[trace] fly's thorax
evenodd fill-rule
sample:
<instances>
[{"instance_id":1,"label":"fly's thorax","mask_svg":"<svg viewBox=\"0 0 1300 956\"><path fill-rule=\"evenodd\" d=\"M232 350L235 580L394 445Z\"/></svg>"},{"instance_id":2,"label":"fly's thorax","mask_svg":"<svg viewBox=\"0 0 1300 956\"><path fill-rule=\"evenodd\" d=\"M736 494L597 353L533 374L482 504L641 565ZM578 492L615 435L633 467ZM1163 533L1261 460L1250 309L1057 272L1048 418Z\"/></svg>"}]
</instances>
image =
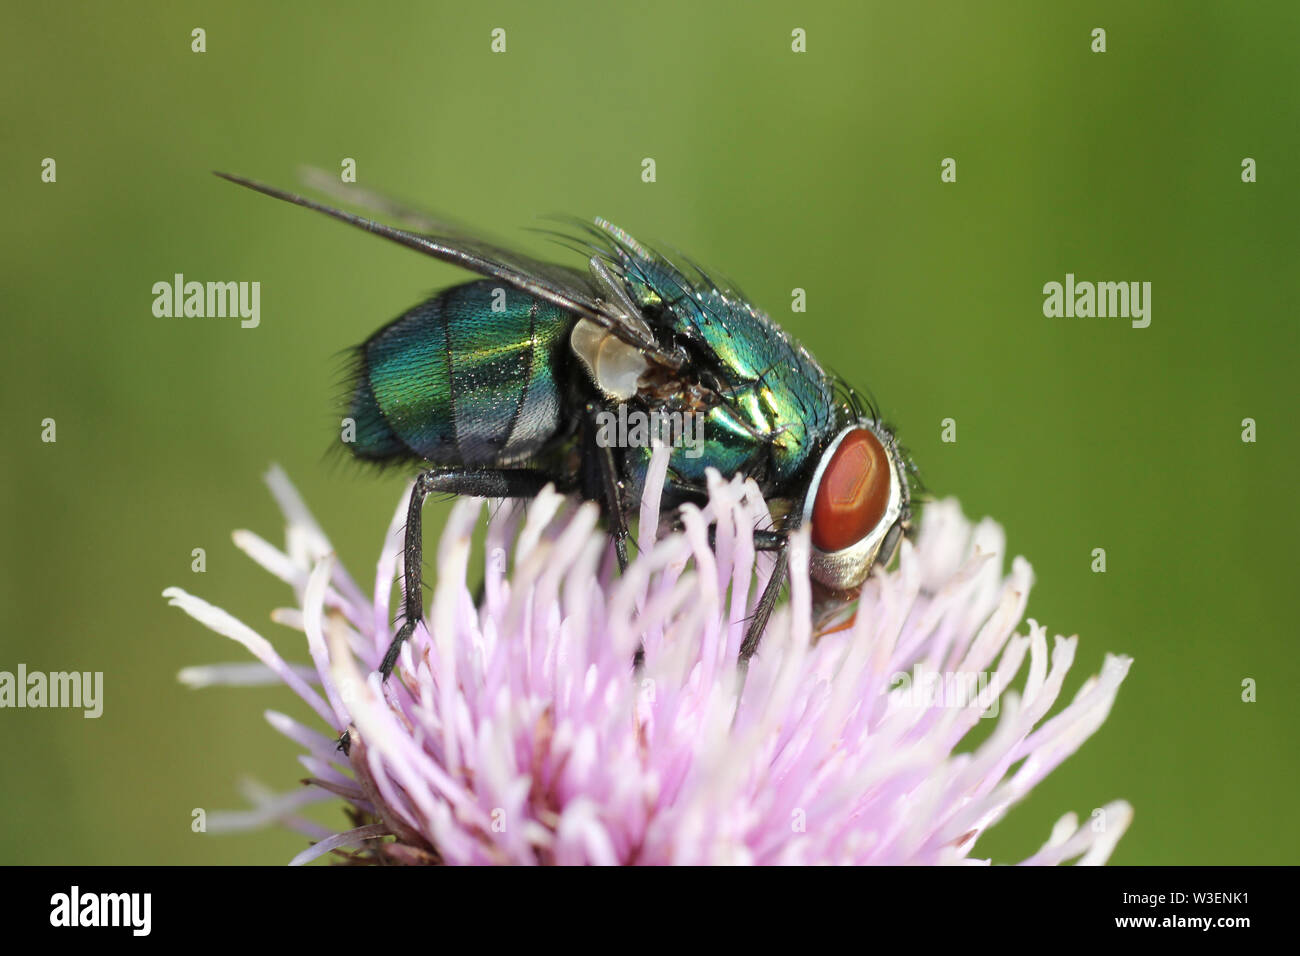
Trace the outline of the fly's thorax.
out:
<instances>
[{"instance_id":1,"label":"fly's thorax","mask_svg":"<svg viewBox=\"0 0 1300 956\"><path fill-rule=\"evenodd\" d=\"M834 591L850 591L863 583L875 563L888 563L907 528L910 495L903 459L892 433L873 420L859 419L840 431L822 453L804 499L803 523L811 526L810 572L819 584Z\"/></svg>"},{"instance_id":2,"label":"fly's thorax","mask_svg":"<svg viewBox=\"0 0 1300 956\"><path fill-rule=\"evenodd\" d=\"M756 479L766 495L789 493L809 471L809 456L826 441L823 435L810 431L810 423L799 415L798 402L770 391L764 395L754 388L735 389L726 398L695 380L672 378L655 369L639 377L637 393L626 400L614 401L597 415L598 442L607 446L639 450L629 458L637 466L656 440L670 447L669 473L676 481L701 493L707 486L707 471L711 468L728 477L739 474Z\"/></svg>"}]
</instances>

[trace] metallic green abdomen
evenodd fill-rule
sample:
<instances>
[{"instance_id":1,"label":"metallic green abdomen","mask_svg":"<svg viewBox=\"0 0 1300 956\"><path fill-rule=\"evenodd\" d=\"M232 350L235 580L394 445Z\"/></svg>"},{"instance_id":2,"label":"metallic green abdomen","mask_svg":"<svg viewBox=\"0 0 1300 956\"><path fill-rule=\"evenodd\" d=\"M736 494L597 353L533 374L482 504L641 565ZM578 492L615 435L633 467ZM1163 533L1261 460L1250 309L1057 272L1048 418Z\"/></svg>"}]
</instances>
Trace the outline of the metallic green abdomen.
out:
<instances>
[{"instance_id":1,"label":"metallic green abdomen","mask_svg":"<svg viewBox=\"0 0 1300 956\"><path fill-rule=\"evenodd\" d=\"M408 454L435 464L479 466L502 464L530 456L552 438L561 424L561 387L556 375L566 362L567 337L575 318L569 313L491 279L454 287L413 308L372 336L361 348L349 413L356 423L356 441L349 447L358 458L383 460Z\"/></svg>"}]
</instances>

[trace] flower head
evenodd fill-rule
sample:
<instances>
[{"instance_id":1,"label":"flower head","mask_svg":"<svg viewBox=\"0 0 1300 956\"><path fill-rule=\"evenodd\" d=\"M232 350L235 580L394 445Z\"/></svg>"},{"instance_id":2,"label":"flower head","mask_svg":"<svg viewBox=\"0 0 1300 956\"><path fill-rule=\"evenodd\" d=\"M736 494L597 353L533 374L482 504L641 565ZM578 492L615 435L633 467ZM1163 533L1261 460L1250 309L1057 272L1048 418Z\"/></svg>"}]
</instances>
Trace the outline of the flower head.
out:
<instances>
[{"instance_id":1,"label":"flower head","mask_svg":"<svg viewBox=\"0 0 1300 956\"><path fill-rule=\"evenodd\" d=\"M372 595L367 596L337 563L327 539L281 471L268 478L289 524L283 551L248 532L236 532L236 545L294 588L297 606L272 618L305 634L309 663L291 665L251 627L176 587L163 592L172 604L251 651L261 664L187 669L181 677L194 685L282 680L313 708L325 732L268 711L270 724L304 748L309 786L286 797L254 792L255 810L210 821L214 827L286 822L317 840L294 863L352 846L351 859L451 863L810 863L913 864L982 862L971 855L980 836L1103 723L1131 660L1113 656L1051 717L1078 639L1054 638L1030 618L1027 634L1016 635L1031 585L1030 565L1018 557L1003 576L1003 531L990 520L971 526L953 500L927 505L916 542L904 542L896 571L873 574L862 591L851 627L814 636L806 533L792 536L789 603L774 614L747 674L736 665L747 622L771 568L768 557L755 554L751 532L771 519L754 484L713 477L707 508L684 507L679 530L659 536L657 489L667 458L657 454L642 511L639 553L622 576L615 572L596 508L547 491L527 504L502 502L488 520L485 554L476 558L470 543L484 502L459 500L440 539L432 603L387 683L375 671L394 632L389 609L400 562L402 503L383 541ZM1117 800L1081 825L1068 813L1027 863L1104 862L1127 826L1132 808ZM305 802L346 800L357 826L336 835L294 815ZM963 752L961 743L983 715L996 723L982 743ZM472 560L485 566L481 601L466 583ZM344 731L352 743L346 756L335 745Z\"/></svg>"}]
</instances>

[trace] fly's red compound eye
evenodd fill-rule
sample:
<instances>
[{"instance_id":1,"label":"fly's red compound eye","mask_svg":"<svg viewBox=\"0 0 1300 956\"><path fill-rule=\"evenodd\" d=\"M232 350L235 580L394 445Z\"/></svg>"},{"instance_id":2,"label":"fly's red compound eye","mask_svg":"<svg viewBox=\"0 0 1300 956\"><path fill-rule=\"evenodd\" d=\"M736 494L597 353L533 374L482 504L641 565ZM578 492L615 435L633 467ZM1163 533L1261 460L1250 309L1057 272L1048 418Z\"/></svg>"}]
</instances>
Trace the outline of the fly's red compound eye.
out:
<instances>
[{"instance_id":1,"label":"fly's red compound eye","mask_svg":"<svg viewBox=\"0 0 1300 956\"><path fill-rule=\"evenodd\" d=\"M889 456L878 438L870 430L858 428L848 432L840 442L823 472L815 496L811 519L813 545L822 552L836 552L852 546L869 535L881 521L888 506L893 478Z\"/></svg>"}]
</instances>

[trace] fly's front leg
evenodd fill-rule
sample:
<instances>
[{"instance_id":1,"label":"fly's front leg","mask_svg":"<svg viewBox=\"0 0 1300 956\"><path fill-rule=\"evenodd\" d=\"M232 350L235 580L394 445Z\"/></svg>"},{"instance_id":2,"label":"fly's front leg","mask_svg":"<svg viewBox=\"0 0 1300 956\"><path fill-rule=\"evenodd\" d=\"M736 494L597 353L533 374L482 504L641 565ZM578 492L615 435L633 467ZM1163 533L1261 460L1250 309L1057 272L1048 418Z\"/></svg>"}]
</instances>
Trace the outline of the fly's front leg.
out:
<instances>
[{"instance_id":1,"label":"fly's front leg","mask_svg":"<svg viewBox=\"0 0 1300 956\"><path fill-rule=\"evenodd\" d=\"M742 671L746 670L749 661L755 653L779 596L788 568L787 546L788 542L788 532L757 529L751 534L755 552L775 552L776 558L772 573L760 597L739 652L739 665ZM708 529L708 541L711 549L716 546L716 524Z\"/></svg>"},{"instance_id":2,"label":"fly's front leg","mask_svg":"<svg viewBox=\"0 0 1300 956\"><path fill-rule=\"evenodd\" d=\"M788 564L788 533L760 530L754 532L753 542L756 551L776 552L776 560L770 577L759 600L739 653L739 663L742 670L747 669L749 661L757 650L761 638L777 601L786 576Z\"/></svg>"}]
</instances>

